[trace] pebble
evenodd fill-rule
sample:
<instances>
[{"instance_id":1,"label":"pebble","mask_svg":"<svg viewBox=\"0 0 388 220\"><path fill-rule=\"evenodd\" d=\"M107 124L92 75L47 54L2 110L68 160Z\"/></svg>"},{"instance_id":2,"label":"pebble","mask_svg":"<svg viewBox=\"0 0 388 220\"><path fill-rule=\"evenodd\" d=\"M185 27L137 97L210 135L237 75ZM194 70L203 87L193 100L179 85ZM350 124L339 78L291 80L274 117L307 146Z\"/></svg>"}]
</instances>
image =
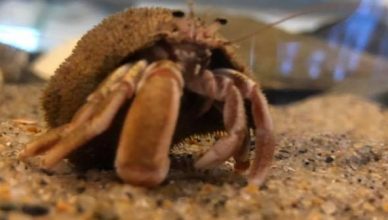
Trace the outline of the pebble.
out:
<instances>
[{"instance_id":1,"label":"pebble","mask_svg":"<svg viewBox=\"0 0 388 220\"><path fill-rule=\"evenodd\" d=\"M371 204L369 202L365 202L363 205L363 208L368 211L370 212L374 212L376 208Z\"/></svg>"},{"instance_id":2,"label":"pebble","mask_svg":"<svg viewBox=\"0 0 388 220\"><path fill-rule=\"evenodd\" d=\"M95 206L96 208L97 202L97 201L93 196L81 194L78 198L78 205L84 210L89 210L94 209Z\"/></svg>"},{"instance_id":3,"label":"pebble","mask_svg":"<svg viewBox=\"0 0 388 220\"><path fill-rule=\"evenodd\" d=\"M74 206L68 202L61 200L60 200L56 202L56 206L55 207L56 211L58 211L60 213L72 213L74 210Z\"/></svg>"},{"instance_id":4,"label":"pebble","mask_svg":"<svg viewBox=\"0 0 388 220\"><path fill-rule=\"evenodd\" d=\"M387 201L383 203L382 207L384 211L384 212L388 213L388 201Z\"/></svg>"},{"instance_id":5,"label":"pebble","mask_svg":"<svg viewBox=\"0 0 388 220\"><path fill-rule=\"evenodd\" d=\"M321 207L325 214L331 215L332 214L336 212L337 208L336 209L336 204L335 204L332 202L328 201L328 202L323 203Z\"/></svg>"},{"instance_id":6,"label":"pebble","mask_svg":"<svg viewBox=\"0 0 388 220\"><path fill-rule=\"evenodd\" d=\"M40 205L34 205L24 204L26 205L22 205L21 210L24 213L35 217L36 216L43 216L48 214L49 213L49 209L47 207Z\"/></svg>"},{"instance_id":7,"label":"pebble","mask_svg":"<svg viewBox=\"0 0 388 220\"><path fill-rule=\"evenodd\" d=\"M332 163L334 160L335 159L331 156L327 156L329 157L326 157L325 162L328 163Z\"/></svg>"},{"instance_id":8,"label":"pebble","mask_svg":"<svg viewBox=\"0 0 388 220\"><path fill-rule=\"evenodd\" d=\"M17 210L18 207L13 203L0 203L0 210L6 212Z\"/></svg>"},{"instance_id":9,"label":"pebble","mask_svg":"<svg viewBox=\"0 0 388 220\"><path fill-rule=\"evenodd\" d=\"M10 199L11 197L11 191L10 186L6 183L0 183L0 201L6 201Z\"/></svg>"}]
</instances>

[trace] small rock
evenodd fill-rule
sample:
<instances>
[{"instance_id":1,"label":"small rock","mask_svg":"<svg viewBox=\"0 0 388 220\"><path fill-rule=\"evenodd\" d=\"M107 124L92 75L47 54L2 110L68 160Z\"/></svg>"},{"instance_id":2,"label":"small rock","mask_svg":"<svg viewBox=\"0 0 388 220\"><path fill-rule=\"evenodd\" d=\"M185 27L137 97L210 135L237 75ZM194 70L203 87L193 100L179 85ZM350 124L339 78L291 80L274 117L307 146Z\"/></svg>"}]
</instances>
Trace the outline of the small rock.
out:
<instances>
[{"instance_id":1,"label":"small rock","mask_svg":"<svg viewBox=\"0 0 388 220\"><path fill-rule=\"evenodd\" d=\"M368 211L370 212L374 212L376 208L371 204L371 203L367 202L363 204L363 208Z\"/></svg>"},{"instance_id":2,"label":"small rock","mask_svg":"<svg viewBox=\"0 0 388 220\"><path fill-rule=\"evenodd\" d=\"M384 202L382 206L382 207L384 211L384 212L388 213L388 201L386 202Z\"/></svg>"},{"instance_id":3,"label":"small rock","mask_svg":"<svg viewBox=\"0 0 388 220\"><path fill-rule=\"evenodd\" d=\"M334 160L335 159L331 156L327 156L329 157L326 157L325 162L328 163L332 163Z\"/></svg>"},{"instance_id":4,"label":"small rock","mask_svg":"<svg viewBox=\"0 0 388 220\"><path fill-rule=\"evenodd\" d=\"M17 206L13 203L0 203L0 210L6 212L13 211L17 209Z\"/></svg>"},{"instance_id":5,"label":"small rock","mask_svg":"<svg viewBox=\"0 0 388 220\"><path fill-rule=\"evenodd\" d=\"M84 210L93 210L96 206L97 202L95 198L91 196L87 195L85 195L81 194L78 198L78 205Z\"/></svg>"},{"instance_id":6,"label":"small rock","mask_svg":"<svg viewBox=\"0 0 388 220\"><path fill-rule=\"evenodd\" d=\"M73 212L73 211L75 207L69 203L62 200L61 200L57 201L57 202L55 207L56 211L65 213L68 212L68 213Z\"/></svg>"},{"instance_id":7,"label":"small rock","mask_svg":"<svg viewBox=\"0 0 388 220\"><path fill-rule=\"evenodd\" d=\"M8 200L11 196L11 193L9 185L5 183L1 184L0 185L0 201L4 201Z\"/></svg>"},{"instance_id":8,"label":"small rock","mask_svg":"<svg viewBox=\"0 0 388 220\"><path fill-rule=\"evenodd\" d=\"M324 203L323 203L321 207L324 212L324 213L329 215L333 214L336 210L337 209L335 204L333 202L329 201L328 201Z\"/></svg>"},{"instance_id":9,"label":"small rock","mask_svg":"<svg viewBox=\"0 0 388 220\"><path fill-rule=\"evenodd\" d=\"M40 216L47 215L49 213L49 209L47 207L40 205L32 205L24 204L26 205L22 205L21 210L24 213L33 216Z\"/></svg>"}]
</instances>

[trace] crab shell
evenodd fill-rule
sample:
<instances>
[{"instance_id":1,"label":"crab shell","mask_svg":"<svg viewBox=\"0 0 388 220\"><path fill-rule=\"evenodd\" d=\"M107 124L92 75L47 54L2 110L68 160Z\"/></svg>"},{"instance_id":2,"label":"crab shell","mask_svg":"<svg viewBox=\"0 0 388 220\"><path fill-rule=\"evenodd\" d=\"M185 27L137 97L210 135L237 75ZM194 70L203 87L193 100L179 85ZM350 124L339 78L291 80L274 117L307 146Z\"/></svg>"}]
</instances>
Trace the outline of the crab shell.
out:
<instances>
[{"instance_id":1,"label":"crab shell","mask_svg":"<svg viewBox=\"0 0 388 220\"><path fill-rule=\"evenodd\" d=\"M93 92L104 78L121 64L129 60L136 59L136 53L146 48L149 48L164 38L163 32L169 32L169 24L173 18L173 11L168 9L160 8L134 8L111 16L105 19L98 25L83 36L69 57L59 66L44 92L43 99L43 106L45 113L45 118L49 127L54 128L69 122L74 114L85 102L88 95ZM231 68L248 75L243 64L240 63L235 56L233 46L230 44L226 45L221 43L215 47L210 46L217 59Z\"/></svg>"}]
</instances>

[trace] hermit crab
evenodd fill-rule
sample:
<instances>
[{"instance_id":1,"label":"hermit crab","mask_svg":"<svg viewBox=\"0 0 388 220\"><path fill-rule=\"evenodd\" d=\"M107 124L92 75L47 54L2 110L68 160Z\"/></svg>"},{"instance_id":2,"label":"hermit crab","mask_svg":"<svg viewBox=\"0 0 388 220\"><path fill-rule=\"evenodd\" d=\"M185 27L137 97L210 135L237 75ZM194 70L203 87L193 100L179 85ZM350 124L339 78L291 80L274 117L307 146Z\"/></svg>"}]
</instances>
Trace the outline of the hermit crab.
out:
<instances>
[{"instance_id":1,"label":"hermit crab","mask_svg":"<svg viewBox=\"0 0 388 220\"><path fill-rule=\"evenodd\" d=\"M270 166L275 146L272 124L266 100L257 83L251 79L248 71L235 57L233 44L220 36L217 32L219 27L227 21L219 18L213 23L207 25L194 15L162 8L135 8L110 16L82 37L70 57L59 67L49 83L43 95L43 106L46 120L50 129L27 145L21 155L23 159L42 154L43 167L50 168L66 157L80 168L114 166L118 176L126 183L148 187L156 186L166 178L170 163L169 156L170 146L184 137L203 132L209 132L221 129L227 134L221 138L194 163L195 168L202 169L211 168L221 164L230 158L234 158L236 171L247 171L248 181L259 186L263 181ZM255 135L255 152L252 166L249 157L251 128Z\"/></svg>"}]
</instances>

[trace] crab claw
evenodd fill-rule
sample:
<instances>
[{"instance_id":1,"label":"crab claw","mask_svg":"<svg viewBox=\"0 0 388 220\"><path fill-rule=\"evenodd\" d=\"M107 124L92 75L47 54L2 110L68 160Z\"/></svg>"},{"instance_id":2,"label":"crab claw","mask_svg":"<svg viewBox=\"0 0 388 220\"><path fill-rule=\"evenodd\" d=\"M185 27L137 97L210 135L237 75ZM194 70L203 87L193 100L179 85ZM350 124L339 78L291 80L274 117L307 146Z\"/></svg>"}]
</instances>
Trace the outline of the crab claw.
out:
<instances>
[{"instance_id":1,"label":"crab claw","mask_svg":"<svg viewBox=\"0 0 388 220\"><path fill-rule=\"evenodd\" d=\"M90 140L108 129L114 117L126 100L132 97L135 87L135 82L137 77L142 74L147 64L145 61L139 61L134 64L126 64L117 69L103 82L101 86L92 93L88 98L86 102L77 112L69 123L50 130L46 133L40 136L26 146L25 150L19 154L19 158L24 159L41 154L45 154L42 160L42 165L46 168L51 168L68 155L75 150L81 147Z\"/></svg>"},{"instance_id":2,"label":"crab claw","mask_svg":"<svg viewBox=\"0 0 388 220\"><path fill-rule=\"evenodd\" d=\"M168 154L177 121L183 85L183 80L180 73L179 67L174 63L170 61L160 61L153 64L146 69L141 83L140 81L138 90L130 109L128 111L122 131L116 157L115 165L117 174L126 182L135 185L150 187L155 186L162 182L165 178L169 169L169 161Z\"/></svg>"}]
</instances>

